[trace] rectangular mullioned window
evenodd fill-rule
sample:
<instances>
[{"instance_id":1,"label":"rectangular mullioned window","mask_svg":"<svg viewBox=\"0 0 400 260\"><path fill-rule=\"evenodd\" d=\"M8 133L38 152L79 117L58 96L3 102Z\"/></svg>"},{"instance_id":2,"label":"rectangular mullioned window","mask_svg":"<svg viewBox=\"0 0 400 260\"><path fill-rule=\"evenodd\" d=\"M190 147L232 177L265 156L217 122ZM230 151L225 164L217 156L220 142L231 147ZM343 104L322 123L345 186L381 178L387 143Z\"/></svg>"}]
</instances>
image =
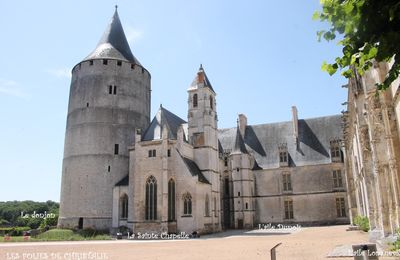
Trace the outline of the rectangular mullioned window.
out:
<instances>
[{"instance_id":1,"label":"rectangular mullioned window","mask_svg":"<svg viewBox=\"0 0 400 260\"><path fill-rule=\"evenodd\" d=\"M153 150L149 150L148 153L148 157L156 157L156 151L154 148Z\"/></svg>"},{"instance_id":2,"label":"rectangular mullioned window","mask_svg":"<svg viewBox=\"0 0 400 260\"><path fill-rule=\"evenodd\" d=\"M284 201L284 209L285 219L289 220L290 219L294 219L293 202L293 200L289 199L288 199Z\"/></svg>"},{"instance_id":3,"label":"rectangular mullioned window","mask_svg":"<svg viewBox=\"0 0 400 260\"><path fill-rule=\"evenodd\" d=\"M334 170L333 173L333 180L334 186L332 187L337 188L343 188L343 181L342 177L341 170Z\"/></svg>"},{"instance_id":4,"label":"rectangular mullioned window","mask_svg":"<svg viewBox=\"0 0 400 260\"><path fill-rule=\"evenodd\" d=\"M283 180L283 191L292 191L291 176L291 174L287 172L285 172L282 174Z\"/></svg>"},{"instance_id":5,"label":"rectangular mullioned window","mask_svg":"<svg viewBox=\"0 0 400 260\"><path fill-rule=\"evenodd\" d=\"M337 217L346 217L346 216L345 199L343 198L336 198L336 203Z\"/></svg>"}]
</instances>

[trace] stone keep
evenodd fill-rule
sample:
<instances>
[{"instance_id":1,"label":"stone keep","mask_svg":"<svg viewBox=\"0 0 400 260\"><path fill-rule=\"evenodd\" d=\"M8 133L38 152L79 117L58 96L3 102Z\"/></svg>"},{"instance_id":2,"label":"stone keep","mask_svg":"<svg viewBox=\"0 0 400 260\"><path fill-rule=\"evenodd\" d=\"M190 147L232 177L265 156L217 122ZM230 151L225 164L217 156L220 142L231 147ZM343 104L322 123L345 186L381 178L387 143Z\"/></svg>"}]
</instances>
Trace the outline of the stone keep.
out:
<instances>
[{"instance_id":1,"label":"stone keep","mask_svg":"<svg viewBox=\"0 0 400 260\"><path fill-rule=\"evenodd\" d=\"M150 74L133 55L125 36L117 11L116 9L110 23L94 51L82 61L73 68L72 73L66 129L62 175L62 182L59 224L60 227L80 228L91 227L98 229L107 229L111 226L112 216L112 189L116 183L128 174L129 160L128 147L134 143L135 127L144 129L149 125L150 109Z\"/></svg>"}]
</instances>

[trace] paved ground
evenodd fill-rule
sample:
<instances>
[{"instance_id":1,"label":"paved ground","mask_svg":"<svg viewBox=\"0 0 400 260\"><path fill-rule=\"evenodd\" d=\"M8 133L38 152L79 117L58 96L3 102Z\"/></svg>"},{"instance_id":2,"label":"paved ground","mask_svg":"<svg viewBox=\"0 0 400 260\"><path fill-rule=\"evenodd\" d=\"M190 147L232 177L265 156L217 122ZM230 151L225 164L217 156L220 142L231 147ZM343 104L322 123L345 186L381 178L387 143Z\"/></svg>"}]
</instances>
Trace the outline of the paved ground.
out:
<instances>
[{"instance_id":1,"label":"paved ground","mask_svg":"<svg viewBox=\"0 0 400 260\"><path fill-rule=\"evenodd\" d=\"M205 236L199 239L172 241L130 241L126 240L118 241L58 242L16 243L0 243L0 259L31 259L40 260L45 259L49 260L56 259L64 260L91 259L142 259L160 259L164 260L177 259L270 259L270 249L278 243L283 243L277 249L277 259L314 260L312 259L341 260L353 259L353 257L326 257L334 251L339 252L353 244L367 243L367 234L360 231L346 231L347 226L331 226L329 227L314 227L288 231L258 230L250 232L229 231L210 236ZM400 259L400 258L379 258L381 259Z\"/></svg>"}]
</instances>

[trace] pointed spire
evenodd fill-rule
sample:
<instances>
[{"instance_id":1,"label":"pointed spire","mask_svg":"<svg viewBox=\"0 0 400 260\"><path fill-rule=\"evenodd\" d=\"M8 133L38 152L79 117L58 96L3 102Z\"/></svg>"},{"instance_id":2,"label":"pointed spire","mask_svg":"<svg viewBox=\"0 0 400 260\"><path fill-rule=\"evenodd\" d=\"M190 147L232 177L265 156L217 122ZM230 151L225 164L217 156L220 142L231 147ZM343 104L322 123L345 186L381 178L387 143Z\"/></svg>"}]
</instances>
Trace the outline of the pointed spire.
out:
<instances>
[{"instance_id":1,"label":"pointed spire","mask_svg":"<svg viewBox=\"0 0 400 260\"><path fill-rule=\"evenodd\" d=\"M193 88L197 88L199 84L203 84L204 87L207 87L214 92L214 91L210 82L203 68L202 64L200 64L200 66L196 76L193 81L190 87Z\"/></svg>"},{"instance_id":2,"label":"pointed spire","mask_svg":"<svg viewBox=\"0 0 400 260\"><path fill-rule=\"evenodd\" d=\"M245 146L245 144L242 136L239 129L239 126L237 126L236 136L233 151L231 152L242 153L247 154L248 152Z\"/></svg>"},{"instance_id":3,"label":"pointed spire","mask_svg":"<svg viewBox=\"0 0 400 260\"><path fill-rule=\"evenodd\" d=\"M132 53L127 40L121 23L119 17L117 9L119 8L116 4L114 14L108 26L104 32L100 40L97 45L96 49L88 56L84 60L92 59L96 59L107 58L124 60L140 65L139 61L136 59Z\"/></svg>"}]
</instances>

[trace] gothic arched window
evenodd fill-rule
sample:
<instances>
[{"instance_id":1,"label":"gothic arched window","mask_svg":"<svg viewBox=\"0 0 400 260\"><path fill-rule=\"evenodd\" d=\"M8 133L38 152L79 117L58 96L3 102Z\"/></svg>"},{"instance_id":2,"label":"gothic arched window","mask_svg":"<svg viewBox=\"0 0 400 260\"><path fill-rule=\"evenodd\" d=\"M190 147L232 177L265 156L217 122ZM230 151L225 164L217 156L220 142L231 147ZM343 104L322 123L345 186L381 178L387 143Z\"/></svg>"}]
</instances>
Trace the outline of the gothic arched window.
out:
<instances>
[{"instance_id":1,"label":"gothic arched window","mask_svg":"<svg viewBox=\"0 0 400 260\"><path fill-rule=\"evenodd\" d=\"M128 217L128 197L125 193L120 199L120 218L123 219L127 219Z\"/></svg>"},{"instance_id":2,"label":"gothic arched window","mask_svg":"<svg viewBox=\"0 0 400 260\"><path fill-rule=\"evenodd\" d=\"M157 218L157 182L154 176L151 176L147 179L146 184L145 205L145 211L146 209L145 215L145 219L148 220L156 220Z\"/></svg>"},{"instance_id":3,"label":"gothic arched window","mask_svg":"<svg viewBox=\"0 0 400 260\"><path fill-rule=\"evenodd\" d=\"M168 221L174 221L176 220L175 211L175 181L172 179L170 179L168 183Z\"/></svg>"},{"instance_id":4,"label":"gothic arched window","mask_svg":"<svg viewBox=\"0 0 400 260\"><path fill-rule=\"evenodd\" d=\"M205 216L210 216L210 211L209 202L209 198L208 194L206 194L205 203Z\"/></svg>"},{"instance_id":5,"label":"gothic arched window","mask_svg":"<svg viewBox=\"0 0 400 260\"><path fill-rule=\"evenodd\" d=\"M197 107L198 105L198 96L199 95L195 94L193 96L193 107Z\"/></svg>"},{"instance_id":6,"label":"gothic arched window","mask_svg":"<svg viewBox=\"0 0 400 260\"><path fill-rule=\"evenodd\" d=\"M191 215L192 213L192 198L190 194L191 193L185 193L183 196L184 207L184 211L183 214L186 215Z\"/></svg>"}]
</instances>

